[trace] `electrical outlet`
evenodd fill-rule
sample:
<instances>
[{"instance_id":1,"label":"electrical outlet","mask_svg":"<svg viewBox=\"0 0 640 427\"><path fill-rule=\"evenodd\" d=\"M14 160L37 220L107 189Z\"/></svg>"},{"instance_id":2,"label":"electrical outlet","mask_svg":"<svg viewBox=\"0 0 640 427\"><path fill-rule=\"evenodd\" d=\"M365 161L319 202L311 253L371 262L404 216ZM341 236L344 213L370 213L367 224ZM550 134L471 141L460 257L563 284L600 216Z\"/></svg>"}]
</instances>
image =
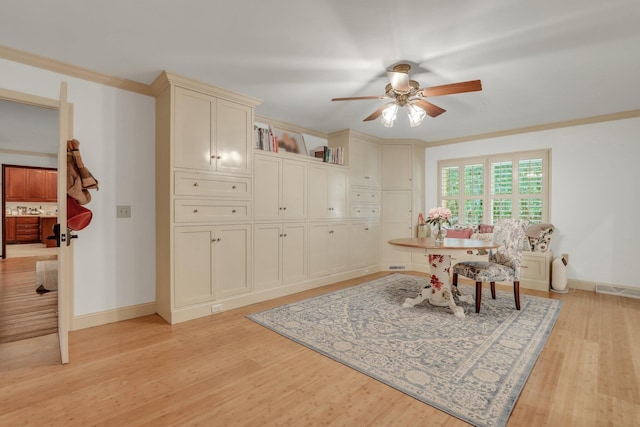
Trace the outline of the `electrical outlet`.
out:
<instances>
[{"instance_id":1,"label":"electrical outlet","mask_svg":"<svg viewBox=\"0 0 640 427\"><path fill-rule=\"evenodd\" d=\"M211 313L216 313L222 311L222 306L221 304L211 305Z\"/></svg>"},{"instance_id":2,"label":"electrical outlet","mask_svg":"<svg viewBox=\"0 0 640 427\"><path fill-rule=\"evenodd\" d=\"M131 218L131 206L117 206L117 218Z\"/></svg>"}]
</instances>

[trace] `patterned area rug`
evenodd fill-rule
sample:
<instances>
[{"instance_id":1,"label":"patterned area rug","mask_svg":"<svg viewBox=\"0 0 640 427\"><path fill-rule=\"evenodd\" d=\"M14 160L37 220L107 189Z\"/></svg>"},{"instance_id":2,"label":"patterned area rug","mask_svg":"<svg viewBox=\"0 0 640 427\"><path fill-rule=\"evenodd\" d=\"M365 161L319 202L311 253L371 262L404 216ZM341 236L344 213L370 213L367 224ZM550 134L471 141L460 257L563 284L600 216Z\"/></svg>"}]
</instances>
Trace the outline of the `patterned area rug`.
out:
<instances>
[{"instance_id":1,"label":"patterned area rug","mask_svg":"<svg viewBox=\"0 0 640 427\"><path fill-rule=\"evenodd\" d=\"M425 278L396 274L377 280L317 297L249 315L250 319L278 333L473 425L482 426L504 426L527 379L558 317L562 301L521 295L521 311L515 310L512 293L497 291L497 299L493 301L487 288L481 311L476 315L473 305L461 303L465 310L465 319L456 319L448 308L434 307L425 302L412 308L402 308L405 297L415 297ZM463 294L473 291L462 285Z\"/></svg>"}]
</instances>

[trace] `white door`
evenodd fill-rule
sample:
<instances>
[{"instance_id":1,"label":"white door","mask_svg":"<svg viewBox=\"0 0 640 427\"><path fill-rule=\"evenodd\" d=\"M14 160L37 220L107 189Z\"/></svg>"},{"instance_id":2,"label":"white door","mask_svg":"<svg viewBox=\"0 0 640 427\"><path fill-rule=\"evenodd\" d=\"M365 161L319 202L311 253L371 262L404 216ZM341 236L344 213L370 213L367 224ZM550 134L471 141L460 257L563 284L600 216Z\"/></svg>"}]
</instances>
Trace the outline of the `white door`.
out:
<instances>
[{"instance_id":1,"label":"white door","mask_svg":"<svg viewBox=\"0 0 640 427\"><path fill-rule=\"evenodd\" d=\"M66 196L67 192L66 169L67 140L70 139L71 131L69 127L69 106L67 102L67 82L61 82L60 97L58 109L59 113L59 139L58 162L58 203L58 222L60 227L61 241L58 252L58 330L61 360L63 364L69 363L68 335L71 316L73 315L72 306L71 280L73 268L73 260L71 256L72 247L67 245L67 240L71 238L67 232L67 212Z\"/></svg>"}]
</instances>

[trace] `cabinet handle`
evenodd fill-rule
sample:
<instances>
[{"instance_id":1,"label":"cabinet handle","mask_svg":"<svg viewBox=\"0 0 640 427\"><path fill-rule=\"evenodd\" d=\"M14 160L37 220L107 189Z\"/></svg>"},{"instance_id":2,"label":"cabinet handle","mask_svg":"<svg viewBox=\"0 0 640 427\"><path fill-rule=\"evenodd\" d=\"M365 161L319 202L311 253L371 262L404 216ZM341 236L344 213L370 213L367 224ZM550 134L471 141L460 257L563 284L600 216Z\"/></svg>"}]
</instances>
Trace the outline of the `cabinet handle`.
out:
<instances>
[{"instance_id":1,"label":"cabinet handle","mask_svg":"<svg viewBox=\"0 0 640 427\"><path fill-rule=\"evenodd\" d=\"M335 232L332 230L330 230L329 233L332 234Z\"/></svg>"},{"instance_id":2,"label":"cabinet handle","mask_svg":"<svg viewBox=\"0 0 640 427\"><path fill-rule=\"evenodd\" d=\"M369 228L367 227L366 226L364 230L366 231L369 231Z\"/></svg>"},{"instance_id":3,"label":"cabinet handle","mask_svg":"<svg viewBox=\"0 0 640 427\"><path fill-rule=\"evenodd\" d=\"M200 186L199 185L199 183L198 182L194 182L193 186L196 187Z\"/></svg>"},{"instance_id":4,"label":"cabinet handle","mask_svg":"<svg viewBox=\"0 0 640 427\"><path fill-rule=\"evenodd\" d=\"M219 156L216 156L216 159L219 159L217 160L221 159L221 156L217 155Z\"/></svg>"},{"instance_id":5,"label":"cabinet handle","mask_svg":"<svg viewBox=\"0 0 640 427\"><path fill-rule=\"evenodd\" d=\"M287 234L285 232L284 237L287 237Z\"/></svg>"},{"instance_id":6,"label":"cabinet handle","mask_svg":"<svg viewBox=\"0 0 640 427\"><path fill-rule=\"evenodd\" d=\"M232 189L236 190L234 189L238 188L234 185L232 187Z\"/></svg>"},{"instance_id":7,"label":"cabinet handle","mask_svg":"<svg viewBox=\"0 0 640 427\"><path fill-rule=\"evenodd\" d=\"M361 212L360 209L357 209L357 213L360 213Z\"/></svg>"},{"instance_id":8,"label":"cabinet handle","mask_svg":"<svg viewBox=\"0 0 640 427\"><path fill-rule=\"evenodd\" d=\"M194 213L198 213L198 209L194 209L193 212Z\"/></svg>"},{"instance_id":9,"label":"cabinet handle","mask_svg":"<svg viewBox=\"0 0 640 427\"><path fill-rule=\"evenodd\" d=\"M283 206L283 210L286 210L287 209L286 205L284 208Z\"/></svg>"},{"instance_id":10,"label":"cabinet handle","mask_svg":"<svg viewBox=\"0 0 640 427\"><path fill-rule=\"evenodd\" d=\"M367 176L363 177L366 179L371 179Z\"/></svg>"},{"instance_id":11,"label":"cabinet handle","mask_svg":"<svg viewBox=\"0 0 640 427\"><path fill-rule=\"evenodd\" d=\"M236 210L234 209L233 208L232 213L236 213Z\"/></svg>"},{"instance_id":12,"label":"cabinet handle","mask_svg":"<svg viewBox=\"0 0 640 427\"><path fill-rule=\"evenodd\" d=\"M217 242L220 242L221 240L221 238L217 238Z\"/></svg>"},{"instance_id":13,"label":"cabinet handle","mask_svg":"<svg viewBox=\"0 0 640 427\"><path fill-rule=\"evenodd\" d=\"M360 197L360 194L358 192L357 197Z\"/></svg>"},{"instance_id":14,"label":"cabinet handle","mask_svg":"<svg viewBox=\"0 0 640 427\"><path fill-rule=\"evenodd\" d=\"M220 242L221 240L221 238L213 238L212 241L212 242L216 243L214 242Z\"/></svg>"},{"instance_id":15,"label":"cabinet handle","mask_svg":"<svg viewBox=\"0 0 640 427\"><path fill-rule=\"evenodd\" d=\"M279 237L283 237L283 234L279 234Z\"/></svg>"}]
</instances>

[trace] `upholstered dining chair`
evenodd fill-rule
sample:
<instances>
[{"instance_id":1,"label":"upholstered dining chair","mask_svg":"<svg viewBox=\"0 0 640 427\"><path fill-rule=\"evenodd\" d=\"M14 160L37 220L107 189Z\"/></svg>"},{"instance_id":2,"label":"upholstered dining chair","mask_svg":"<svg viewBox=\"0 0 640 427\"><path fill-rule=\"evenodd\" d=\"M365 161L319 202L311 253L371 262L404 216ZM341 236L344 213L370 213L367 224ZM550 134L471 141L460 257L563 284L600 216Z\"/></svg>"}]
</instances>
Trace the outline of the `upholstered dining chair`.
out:
<instances>
[{"instance_id":1,"label":"upholstered dining chair","mask_svg":"<svg viewBox=\"0 0 640 427\"><path fill-rule=\"evenodd\" d=\"M529 225L530 220L512 219L499 220L494 229L493 242L500 246L495 250L491 250L489 254L489 261L477 261L461 262L454 265L452 282L453 286L457 286L459 274L474 281L476 285L476 313L480 312L482 289L482 282L490 282L492 299L496 299L495 286L495 281L512 281L514 285L514 293L516 309L520 311L520 303L519 282L523 245L526 230Z\"/></svg>"}]
</instances>

